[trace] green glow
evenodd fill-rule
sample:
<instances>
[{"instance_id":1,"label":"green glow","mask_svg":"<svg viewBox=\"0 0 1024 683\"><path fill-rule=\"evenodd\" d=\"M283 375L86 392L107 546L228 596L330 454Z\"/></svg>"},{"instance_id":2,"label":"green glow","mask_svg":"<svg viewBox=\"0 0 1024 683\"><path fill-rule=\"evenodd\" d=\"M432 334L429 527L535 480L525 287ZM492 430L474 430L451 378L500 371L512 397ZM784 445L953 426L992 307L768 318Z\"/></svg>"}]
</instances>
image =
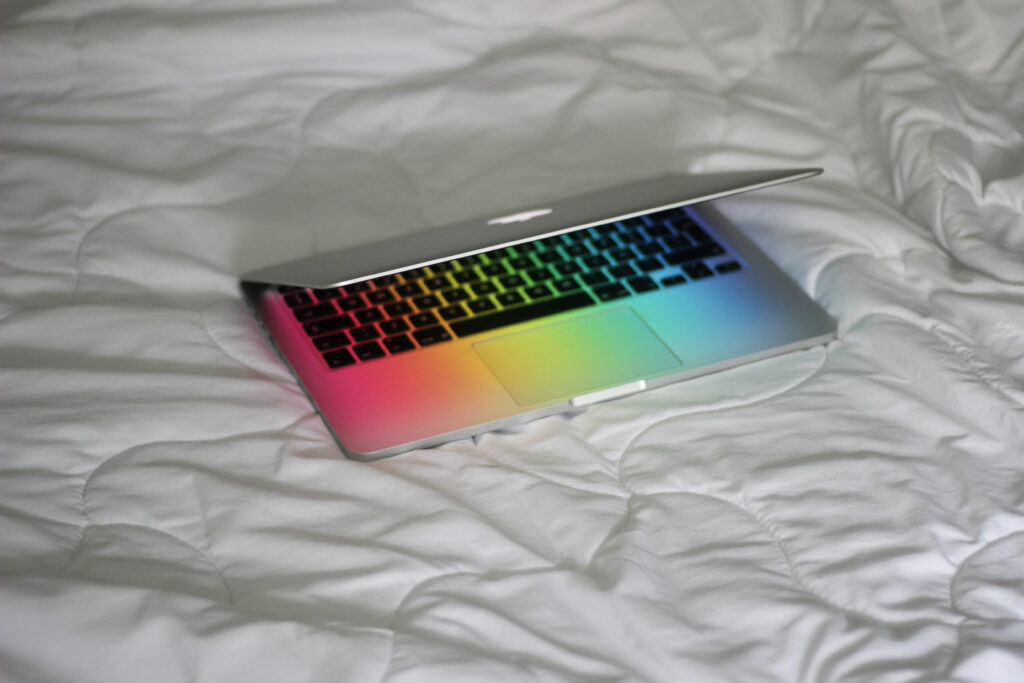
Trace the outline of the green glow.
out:
<instances>
[{"instance_id":1,"label":"green glow","mask_svg":"<svg viewBox=\"0 0 1024 683\"><path fill-rule=\"evenodd\" d=\"M567 396L575 396L665 372L680 365L679 360L635 313L629 306L621 306L477 343L474 349L520 405L529 405Z\"/></svg>"}]
</instances>

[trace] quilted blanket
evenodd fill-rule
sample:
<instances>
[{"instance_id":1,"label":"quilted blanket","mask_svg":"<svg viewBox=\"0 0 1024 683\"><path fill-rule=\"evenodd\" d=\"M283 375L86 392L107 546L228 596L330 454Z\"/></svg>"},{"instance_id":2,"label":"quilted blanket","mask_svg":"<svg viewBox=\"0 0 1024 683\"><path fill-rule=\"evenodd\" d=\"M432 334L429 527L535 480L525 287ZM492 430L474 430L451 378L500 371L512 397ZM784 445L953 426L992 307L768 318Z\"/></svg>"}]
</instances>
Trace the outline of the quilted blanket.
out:
<instances>
[{"instance_id":1,"label":"quilted blanket","mask_svg":"<svg viewBox=\"0 0 1024 683\"><path fill-rule=\"evenodd\" d=\"M1024 8L1019 0L580 0L492 3L467 0L258 0L55 0L6 3L0 31L0 346L0 680L26 681L929 681L1024 681ZM718 206L839 322L835 343L369 465L346 460L241 301L236 275L259 266L487 213L495 205L527 205L660 174L822 165L823 177L724 201Z\"/></svg>"}]
</instances>

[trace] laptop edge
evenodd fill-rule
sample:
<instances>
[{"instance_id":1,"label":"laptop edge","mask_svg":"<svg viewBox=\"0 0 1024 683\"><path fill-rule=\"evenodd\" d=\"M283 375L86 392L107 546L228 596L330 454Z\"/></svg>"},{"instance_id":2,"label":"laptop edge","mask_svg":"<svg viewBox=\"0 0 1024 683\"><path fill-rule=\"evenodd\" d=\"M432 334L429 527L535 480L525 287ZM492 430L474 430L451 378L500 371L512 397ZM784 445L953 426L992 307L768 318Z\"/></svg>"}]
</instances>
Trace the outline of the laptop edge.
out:
<instances>
[{"instance_id":1,"label":"laptop edge","mask_svg":"<svg viewBox=\"0 0 1024 683\"><path fill-rule=\"evenodd\" d=\"M317 288L334 287L521 243L652 212L711 200L812 177L823 173L821 168L794 169L663 176L656 179L636 182L525 208L511 208L491 215L369 242L254 270L240 276L245 281Z\"/></svg>"}]
</instances>

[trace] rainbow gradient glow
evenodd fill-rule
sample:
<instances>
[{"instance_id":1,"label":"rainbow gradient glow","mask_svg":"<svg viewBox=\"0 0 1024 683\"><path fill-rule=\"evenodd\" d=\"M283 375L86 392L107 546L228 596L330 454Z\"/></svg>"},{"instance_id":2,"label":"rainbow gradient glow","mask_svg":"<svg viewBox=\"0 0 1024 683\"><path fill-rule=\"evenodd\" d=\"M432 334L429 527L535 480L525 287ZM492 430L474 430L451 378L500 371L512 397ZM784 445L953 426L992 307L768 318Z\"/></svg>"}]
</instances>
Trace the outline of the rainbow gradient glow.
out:
<instances>
[{"instance_id":1,"label":"rainbow gradient glow","mask_svg":"<svg viewBox=\"0 0 1024 683\"><path fill-rule=\"evenodd\" d=\"M518 422L527 414L540 415L563 411L573 397L644 378L651 385L723 367L791 345L808 337L808 320L824 334L833 328L830 320L805 295L803 307L793 305L793 283L778 274L760 253L753 254L759 268L739 256L712 226L689 208L672 210L558 237L433 266L424 273L373 280L370 291L387 290L394 293L399 284L439 277L470 293L471 299L496 301L501 294L515 290L529 300L530 287L572 278L577 289L595 294L614 286L626 293L579 309L463 337L382 358L331 370L280 292L265 286L253 302L269 333L344 448L351 454L377 458L414 445L428 445ZM630 277L613 278L618 261L594 268L583 265L583 256L570 256L569 246L586 243L589 256L599 251L591 245L610 238L618 249L636 246L631 234L678 249L694 249L709 242L720 246L718 253L688 262L637 273ZM582 271L602 271L610 281L601 285L584 285L581 273L556 273L551 280L536 280L543 264L534 257L545 250L558 252L559 262L579 263ZM674 227L668 238L661 227L670 216L684 216L693 233ZM522 266L491 276L479 269L497 263ZM469 272L474 278L469 286L451 278ZM339 296L362 296L357 287L347 286ZM638 253L632 263L639 264L645 255ZM645 293L647 278L656 285Z\"/></svg>"}]
</instances>

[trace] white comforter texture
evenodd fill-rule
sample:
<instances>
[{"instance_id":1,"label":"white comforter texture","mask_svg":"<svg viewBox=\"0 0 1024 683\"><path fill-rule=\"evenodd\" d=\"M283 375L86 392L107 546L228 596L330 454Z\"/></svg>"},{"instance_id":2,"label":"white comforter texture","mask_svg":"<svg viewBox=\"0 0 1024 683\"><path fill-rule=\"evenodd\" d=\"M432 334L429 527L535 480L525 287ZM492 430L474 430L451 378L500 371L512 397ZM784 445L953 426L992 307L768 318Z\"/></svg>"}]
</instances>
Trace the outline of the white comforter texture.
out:
<instances>
[{"instance_id":1,"label":"white comforter texture","mask_svg":"<svg viewBox=\"0 0 1024 683\"><path fill-rule=\"evenodd\" d=\"M1024 7L1021 0L565 0L561 2L58 0L5 3L0 48L0 224L3 230L0 407L0 679L7 681L665 681L1023 681L1024 675ZM366 465L346 460L240 300L238 272L326 249L670 172L819 166L823 177L726 201L720 206L839 322L840 339L828 345L479 437Z\"/></svg>"}]
</instances>

